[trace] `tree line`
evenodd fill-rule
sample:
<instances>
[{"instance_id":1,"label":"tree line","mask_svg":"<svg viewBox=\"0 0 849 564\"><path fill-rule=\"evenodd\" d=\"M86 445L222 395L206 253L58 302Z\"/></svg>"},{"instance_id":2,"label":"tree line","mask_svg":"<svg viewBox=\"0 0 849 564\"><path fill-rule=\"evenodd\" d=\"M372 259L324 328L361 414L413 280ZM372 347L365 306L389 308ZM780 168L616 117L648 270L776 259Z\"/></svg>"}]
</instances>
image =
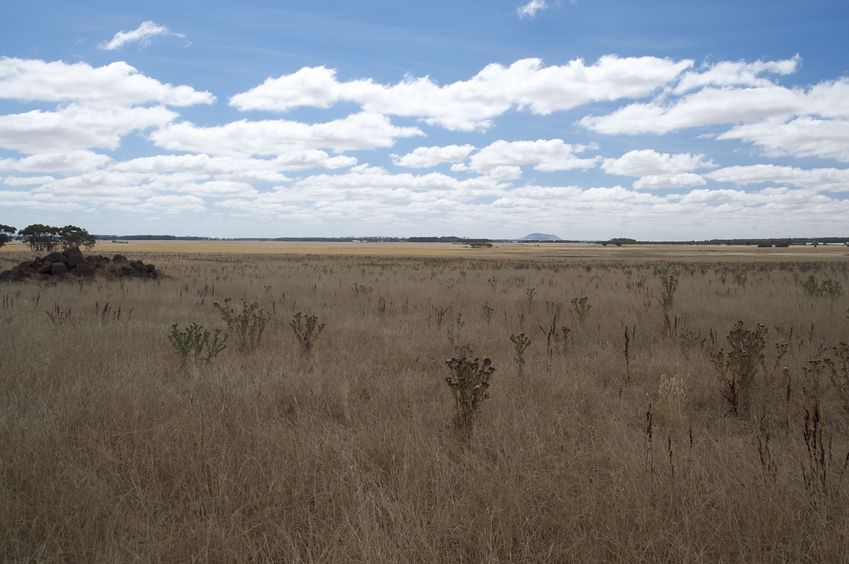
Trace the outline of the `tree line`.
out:
<instances>
[{"instance_id":1,"label":"tree line","mask_svg":"<svg viewBox=\"0 0 849 564\"><path fill-rule=\"evenodd\" d=\"M72 225L57 227L40 224L32 224L19 231L12 226L0 224L0 247L16 239L28 245L35 252L50 252L60 248L65 249L73 247L84 247L89 250L95 245L97 239L85 229Z\"/></svg>"}]
</instances>

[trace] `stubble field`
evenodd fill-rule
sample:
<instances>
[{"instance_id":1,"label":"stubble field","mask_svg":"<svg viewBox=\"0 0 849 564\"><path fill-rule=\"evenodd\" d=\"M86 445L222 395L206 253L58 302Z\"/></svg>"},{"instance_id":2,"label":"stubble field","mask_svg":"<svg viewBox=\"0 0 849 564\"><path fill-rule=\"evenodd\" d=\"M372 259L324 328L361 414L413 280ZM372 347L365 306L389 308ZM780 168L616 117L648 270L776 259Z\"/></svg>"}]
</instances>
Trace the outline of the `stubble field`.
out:
<instances>
[{"instance_id":1,"label":"stubble field","mask_svg":"<svg viewBox=\"0 0 849 564\"><path fill-rule=\"evenodd\" d=\"M849 559L849 284L849 249L618 248L507 245L477 250L454 246L287 245L137 244L96 247L152 262L168 276L157 281L98 279L84 282L2 284L0 297L0 561L277 561L296 562L513 561L837 562ZM228 297L238 315L243 303L268 320L255 348L239 346L237 323L230 326L227 348L209 361L189 355L185 364L167 336L196 322L208 330L229 330L217 307ZM470 426L457 428L447 358L491 358L495 371ZM326 325L307 354L289 324L299 311ZM30 254L14 247L0 251L0 267L7 268ZM518 364L516 341L531 340Z\"/></svg>"}]
</instances>

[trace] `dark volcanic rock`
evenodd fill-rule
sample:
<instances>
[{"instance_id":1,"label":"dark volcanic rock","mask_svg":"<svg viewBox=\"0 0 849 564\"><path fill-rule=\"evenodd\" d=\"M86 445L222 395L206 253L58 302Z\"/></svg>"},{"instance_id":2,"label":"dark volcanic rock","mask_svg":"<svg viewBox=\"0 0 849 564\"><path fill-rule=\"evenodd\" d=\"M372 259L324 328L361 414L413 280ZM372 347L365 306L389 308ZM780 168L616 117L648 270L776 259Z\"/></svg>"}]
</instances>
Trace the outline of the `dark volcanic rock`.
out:
<instances>
[{"instance_id":1,"label":"dark volcanic rock","mask_svg":"<svg viewBox=\"0 0 849 564\"><path fill-rule=\"evenodd\" d=\"M62 252L66 263L70 268L74 268L83 261L83 257L82 253L78 247L72 247Z\"/></svg>"},{"instance_id":2,"label":"dark volcanic rock","mask_svg":"<svg viewBox=\"0 0 849 564\"><path fill-rule=\"evenodd\" d=\"M61 262L53 262L50 269L50 274L53 276L64 274L69 271L68 266Z\"/></svg>"},{"instance_id":3,"label":"dark volcanic rock","mask_svg":"<svg viewBox=\"0 0 849 564\"><path fill-rule=\"evenodd\" d=\"M130 260L122 255L115 255L113 259L100 255L92 255L84 256L78 248L74 247L60 252L52 252L42 258L22 262L8 271L0 272L0 281L19 281L34 277L44 280L70 278L70 275L85 277L91 277L99 273L109 277L126 277L156 279L160 276L154 264L146 264L139 260Z\"/></svg>"},{"instance_id":4,"label":"dark volcanic rock","mask_svg":"<svg viewBox=\"0 0 849 564\"><path fill-rule=\"evenodd\" d=\"M96 272L96 268L87 262L82 262L76 266L75 271L77 275L84 276L93 276Z\"/></svg>"}]
</instances>

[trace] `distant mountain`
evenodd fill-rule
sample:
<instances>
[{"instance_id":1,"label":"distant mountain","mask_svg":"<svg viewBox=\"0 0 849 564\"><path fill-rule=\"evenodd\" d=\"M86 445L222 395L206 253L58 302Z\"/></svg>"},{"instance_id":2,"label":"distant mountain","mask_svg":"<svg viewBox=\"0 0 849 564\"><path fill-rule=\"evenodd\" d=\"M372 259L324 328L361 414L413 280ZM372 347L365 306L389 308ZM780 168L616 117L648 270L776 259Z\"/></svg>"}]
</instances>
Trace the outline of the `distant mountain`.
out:
<instances>
[{"instance_id":1,"label":"distant mountain","mask_svg":"<svg viewBox=\"0 0 849 564\"><path fill-rule=\"evenodd\" d=\"M532 233L519 240L524 241L562 241L558 236L552 234L536 233Z\"/></svg>"}]
</instances>

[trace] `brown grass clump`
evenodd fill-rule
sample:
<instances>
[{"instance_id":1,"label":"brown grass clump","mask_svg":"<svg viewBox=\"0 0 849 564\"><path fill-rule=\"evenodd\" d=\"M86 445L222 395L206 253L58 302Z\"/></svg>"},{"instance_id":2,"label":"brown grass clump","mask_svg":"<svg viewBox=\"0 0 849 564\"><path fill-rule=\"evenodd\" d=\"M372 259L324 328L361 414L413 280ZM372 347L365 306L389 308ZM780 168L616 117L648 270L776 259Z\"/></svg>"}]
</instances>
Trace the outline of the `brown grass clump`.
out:
<instances>
[{"instance_id":1,"label":"brown grass clump","mask_svg":"<svg viewBox=\"0 0 849 564\"><path fill-rule=\"evenodd\" d=\"M398 258L389 256L148 254L171 277L154 281L96 279L71 285L29 283L0 286L0 561L488 561L840 562L849 559L849 422L844 351L849 338L848 295L811 295L803 285L810 275L849 287L849 261L748 262L692 257L683 260ZM499 370L487 373L485 394L474 399L474 432L457 433L459 408L446 381L446 359L470 359L470 350ZM228 330L231 343L211 362L182 363L168 339L170 328L195 324L212 333ZM309 312L324 328L307 353L293 325L298 312ZM524 348L519 378L512 337L522 334L534 344ZM747 389L735 413L727 396L731 380ZM239 315L245 312L247 345L238 347ZM668 277L675 272L674 300L662 301ZM215 305L241 302L228 320ZM4 265L21 261L5 252Z\"/></svg>"}]
</instances>

